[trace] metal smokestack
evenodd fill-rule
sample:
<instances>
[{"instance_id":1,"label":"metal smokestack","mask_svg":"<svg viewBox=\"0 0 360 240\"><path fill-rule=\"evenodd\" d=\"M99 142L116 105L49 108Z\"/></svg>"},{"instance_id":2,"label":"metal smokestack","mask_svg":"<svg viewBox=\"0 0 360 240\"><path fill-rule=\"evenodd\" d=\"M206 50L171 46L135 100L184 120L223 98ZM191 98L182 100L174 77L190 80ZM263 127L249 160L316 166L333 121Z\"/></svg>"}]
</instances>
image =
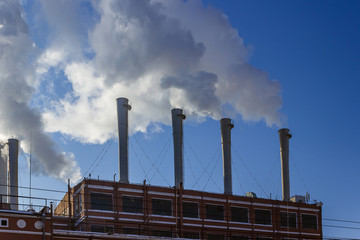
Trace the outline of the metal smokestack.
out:
<instances>
[{"instance_id":1,"label":"metal smokestack","mask_svg":"<svg viewBox=\"0 0 360 240\"><path fill-rule=\"evenodd\" d=\"M0 194L1 198L0 201L3 203L7 203L7 184L8 186L7 179L7 169L8 171L7 162L7 157L5 153L5 145L1 144L0 144Z\"/></svg>"},{"instance_id":2,"label":"metal smokestack","mask_svg":"<svg viewBox=\"0 0 360 240\"><path fill-rule=\"evenodd\" d=\"M279 130L278 130L280 142L280 148L281 164L282 184L282 197L283 201L290 201L290 189L289 168L289 139L293 136L289 133L289 129L284 128Z\"/></svg>"},{"instance_id":3,"label":"metal smokestack","mask_svg":"<svg viewBox=\"0 0 360 240\"><path fill-rule=\"evenodd\" d=\"M227 118L220 119L221 127L222 150L223 154L223 166L224 188L224 193L227 194L231 195L232 193L232 179L231 158L231 129L235 126L231 123L231 119Z\"/></svg>"},{"instance_id":4,"label":"metal smokestack","mask_svg":"<svg viewBox=\"0 0 360 240\"><path fill-rule=\"evenodd\" d=\"M186 117L183 113L182 109L175 108L171 110L172 116L173 135L174 151L174 163L175 181L175 185L176 187L180 187L180 183L184 183L183 174L183 121Z\"/></svg>"},{"instance_id":5,"label":"metal smokestack","mask_svg":"<svg viewBox=\"0 0 360 240\"><path fill-rule=\"evenodd\" d=\"M9 153L9 182L9 196L10 194L9 201L12 210L18 210L18 159L19 145L19 141L16 139L8 139Z\"/></svg>"},{"instance_id":6,"label":"metal smokestack","mask_svg":"<svg viewBox=\"0 0 360 240\"><path fill-rule=\"evenodd\" d=\"M131 110L131 106L128 103L128 99L124 98L119 98L115 101L117 101L117 108L118 126L119 148L119 154L120 182L124 183L128 183L129 181L128 170L128 111Z\"/></svg>"}]
</instances>

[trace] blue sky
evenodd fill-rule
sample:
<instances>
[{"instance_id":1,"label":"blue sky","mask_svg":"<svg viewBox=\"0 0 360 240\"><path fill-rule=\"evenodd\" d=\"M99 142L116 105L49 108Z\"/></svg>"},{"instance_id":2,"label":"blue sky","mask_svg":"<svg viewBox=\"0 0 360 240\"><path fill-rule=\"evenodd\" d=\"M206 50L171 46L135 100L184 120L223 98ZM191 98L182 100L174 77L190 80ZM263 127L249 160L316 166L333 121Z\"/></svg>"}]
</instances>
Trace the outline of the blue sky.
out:
<instances>
[{"instance_id":1,"label":"blue sky","mask_svg":"<svg viewBox=\"0 0 360 240\"><path fill-rule=\"evenodd\" d=\"M185 121L185 188L215 192L223 192L219 117L231 117L236 125L232 131L233 191L238 196L250 191L264 198L281 199L281 185L279 147L277 129L288 126L294 136L290 141L290 178L292 195L310 193L311 201L323 201L323 225L360 227L354 223L335 222L327 219L358 221L360 194L358 190L360 161L359 95L360 51L360 3L356 1L230 1L210 0L206 1L170 2L158 0L166 7L160 9L151 5L116 3L113 11L100 1L93 5L86 1L61 1L51 4L47 1L22 1L20 6L12 5L10 13L1 19L0 36L6 40L14 38L7 29L18 31L14 47L7 51L7 45L0 45L2 51L24 65L24 76L15 75L15 70L0 62L1 69L26 82L33 90L23 89L25 97L16 99L14 103L25 102L24 110L32 111L32 122L40 121L44 124L23 125L22 129L31 128L33 137L51 136L51 143L44 146L54 150L53 156L58 164L42 159L45 155L34 146L32 187L66 190L66 177L77 179L91 167L92 177L110 180L118 176L118 139L110 140L116 130L115 98L128 97L133 108L130 112L130 182L140 183L145 179L153 185L173 186L172 134L170 125L170 107L183 107L188 117ZM30 133L19 133L12 124L15 113L0 123L11 130L1 130L0 137L17 136L22 140L24 153L20 156L20 185L29 187L29 173ZM323 226L324 236L358 238L360 230ZM23 11L28 31L21 31L23 25L16 14L17 7ZM62 194L33 191L33 195L45 196L60 199ZM215 75L217 80L199 78L200 70ZM122 18L111 18L116 10ZM166 82L166 77L171 77L178 82ZM28 189L22 189L19 194L28 195ZM0 81L9 82L4 73ZM4 105L0 111L9 111ZM27 50L19 53L16 48ZM10 92L5 86L1 91Z\"/></svg>"}]
</instances>

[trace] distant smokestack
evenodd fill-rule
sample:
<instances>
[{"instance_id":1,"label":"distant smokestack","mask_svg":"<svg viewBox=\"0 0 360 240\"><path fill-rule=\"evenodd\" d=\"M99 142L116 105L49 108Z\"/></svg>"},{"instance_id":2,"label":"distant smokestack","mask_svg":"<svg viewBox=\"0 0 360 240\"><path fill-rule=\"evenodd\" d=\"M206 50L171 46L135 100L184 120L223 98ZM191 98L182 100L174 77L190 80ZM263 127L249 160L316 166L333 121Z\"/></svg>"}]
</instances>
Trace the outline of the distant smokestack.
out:
<instances>
[{"instance_id":1,"label":"distant smokestack","mask_svg":"<svg viewBox=\"0 0 360 240\"><path fill-rule=\"evenodd\" d=\"M235 126L231 123L231 119L227 118L220 119L221 127L222 150L223 154L223 166L224 188L224 193L227 194L231 195L232 193L232 179L231 158L231 129Z\"/></svg>"},{"instance_id":2,"label":"distant smokestack","mask_svg":"<svg viewBox=\"0 0 360 240\"><path fill-rule=\"evenodd\" d=\"M0 201L3 203L7 203L7 181L7 168L8 170L7 163L7 156L5 156L5 152L4 151L5 145L0 144L0 193L1 197Z\"/></svg>"},{"instance_id":3,"label":"distant smokestack","mask_svg":"<svg viewBox=\"0 0 360 240\"><path fill-rule=\"evenodd\" d=\"M117 109L118 125L119 147L119 154L120 182L124 183L128 183L129 181L128 170L128 111L131 110L131 106L128 103L128 99L124 98L119 98L115 101L117 101Z\"/></svg>"},{"instance_id":4,"label":"distant smokestack","mask_svg":"<svg viewBox=\"0 0 360 240\"><path fill-rule=\"evenodd\" d=\"M19 141L16 139L8 139L9 153L9 196L10 194L9 201L12 210L18 210L18 159L19 145Z\"/></svg>"},{"instance_id":5,"label":"distant smokestack","mask_svg":"<svg viewBox=\"0 0 360 240\"><path fill-rule=\"evenodd\" d=\"M277 131L279 132L280 146L281 165L282 181L282 195L283 201L290 201L290 189L289 168L289 139L293 136L289 133L289 129L284 128Z\"/></svg>"},{"instance_id":6,"label":"distant smokestack","mask_svg":"<svg viewBox=\"0 0 360 240\"><path fill-rule=\"evenodd\" d=\"M183 121L186 117L183 113L182 109L175 108L171 110L172 116L173 135L174 151L174 163L175 181L175 185L176 187L180 187L180 183L184 183L183 172Z\"/></svg>"}]
</instances>

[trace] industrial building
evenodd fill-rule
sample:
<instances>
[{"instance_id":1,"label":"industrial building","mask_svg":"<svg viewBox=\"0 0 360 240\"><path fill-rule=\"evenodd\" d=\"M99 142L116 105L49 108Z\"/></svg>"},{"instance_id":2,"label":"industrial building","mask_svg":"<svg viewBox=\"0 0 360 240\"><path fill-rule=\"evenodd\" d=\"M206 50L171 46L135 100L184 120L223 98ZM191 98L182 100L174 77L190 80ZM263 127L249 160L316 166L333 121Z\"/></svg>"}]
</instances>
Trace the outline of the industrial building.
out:
<instances>
[{"instance_id":1,"label":"industrial building","mask_svg":"<svg viewBox=\"0 0 360 240\"><path fill-rule=\"evenodd\" d=\"M145 180L142 184L131 184L128 175L128 113L131 108L126 98L118 98L117 103L119 138L119 152L120 182L86 178L71 188L69 184L67 193L54 210L53 205L45 206L40 212L30 211L20 211L15 208L11 197L3 198L0 213L0 239L48 239L173 239L194 239L223 240L227 239L252 240L275 239L322 239L322 221L321 204L310 204L306 202L304 196L290 196L289 156L289 141L291 135L288 129L279 129L281 163L282 169L282 200L276 200L259 198L253 193L249 193L244 196L237 196L232 193L231 159L231 130L234 126L228 117L220 120L223 158L224 186L224 194L183 189L183 122L185 118L182 109L172 109L172 116L174 152L174 188L148 185ZM1 193L4 197L10 190L2 188ZM18 184L10 184L5 181L3 186L15 186Z\"/></svg>"}]
</instances>

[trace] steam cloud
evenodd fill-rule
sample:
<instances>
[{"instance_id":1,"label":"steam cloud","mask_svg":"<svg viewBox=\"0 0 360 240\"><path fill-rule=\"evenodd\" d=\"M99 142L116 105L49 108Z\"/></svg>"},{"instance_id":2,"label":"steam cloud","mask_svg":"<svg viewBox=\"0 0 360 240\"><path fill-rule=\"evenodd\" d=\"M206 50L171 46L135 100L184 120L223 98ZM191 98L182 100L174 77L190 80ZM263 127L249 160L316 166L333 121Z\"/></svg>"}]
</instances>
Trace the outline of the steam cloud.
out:
<instances>
[{"instance_id":1,"label":"steam cloud","mask_svg":"<svg viewBox=\"0 0 360 240\"><path fill-rule=\"evenodd\" d=\"M246 121L257 121L264 120L268 126L280 125L283 121L279 110L282 104L279 83L269 78L268 74L247 63L249 53L237 31L230 24L223 12L212 7L203 7L201 0L187 1L144 0L140 1L127 0L79 1L65 0L52 2L40 0L43 12L37 17L48 23L52 30L47 37L49 43L34 63L37 76L37 86L47 84L48 93L42 92L40 88L32 89L25 78L26 73L21 69L29 68L27 53L34 50L26 33L26 24L22 19L18 4L5 3L14 7L14 12L0 15L5 17L1 23L1 47L2 55L1 66L7 74L1 74L1 79L7 83L0 88L7 95L1 103L1 120L9 131L1 130L3 134L20 134L28 139L30 128L37 140L45 139L42 144L46 144L51 153L61 161L48 162L40 159L47 157L48 151L38 156L47 174L63 178L65 163L75 164L73 160L53 151L56 147L44 133L44 127L47 132L58 132L85 143L103 143L116 129L115 99L119 97L127 97L133 106L130 116L130 126L133 132L139 131L146 132L152 124L170 124L170 108L179 107L184 109L188 117L195 119L210 117L217 119L225 115L240 115ZM52 79L48 77L50 72L55 70L70 87L59 89ZM28 106L36 89L42 100L37 99L37 104L41 104L41 114ZM14 46L10 48L7 42L11 38ZM19 118L16 114L31 116ZM2 7L2 12L10 10ZM7 60L11 55L12 63ZM57 162L61 166L52 166ZM23 91L20 95L18 87ZM59 95L59 90L64 93Z\"/></svg>"},{"instance_id":2,"label":"steam cloud","mask_svg":"<svg viewBox=\"0 0 360 240\"><path fill-rule=\"evenodd\" d=\"M71 154L58 152L56 145L49 136L44 133L44 127L40 113L33 109L29 106L34 90L31 86L36 84L33 74L32 66L29 62L36 52L32 42L27 33L27 25L22 17L21 6L15 1L8 0L0 2L0 93L0 134L2 139L13 135L23 141L21 145L25 150L29 150L30 138L32 146L32 153L34 157L34 169L38 171L63 180L70 178L76 182L81 177L79 169Z\"/></svg>"}]
</instances>

